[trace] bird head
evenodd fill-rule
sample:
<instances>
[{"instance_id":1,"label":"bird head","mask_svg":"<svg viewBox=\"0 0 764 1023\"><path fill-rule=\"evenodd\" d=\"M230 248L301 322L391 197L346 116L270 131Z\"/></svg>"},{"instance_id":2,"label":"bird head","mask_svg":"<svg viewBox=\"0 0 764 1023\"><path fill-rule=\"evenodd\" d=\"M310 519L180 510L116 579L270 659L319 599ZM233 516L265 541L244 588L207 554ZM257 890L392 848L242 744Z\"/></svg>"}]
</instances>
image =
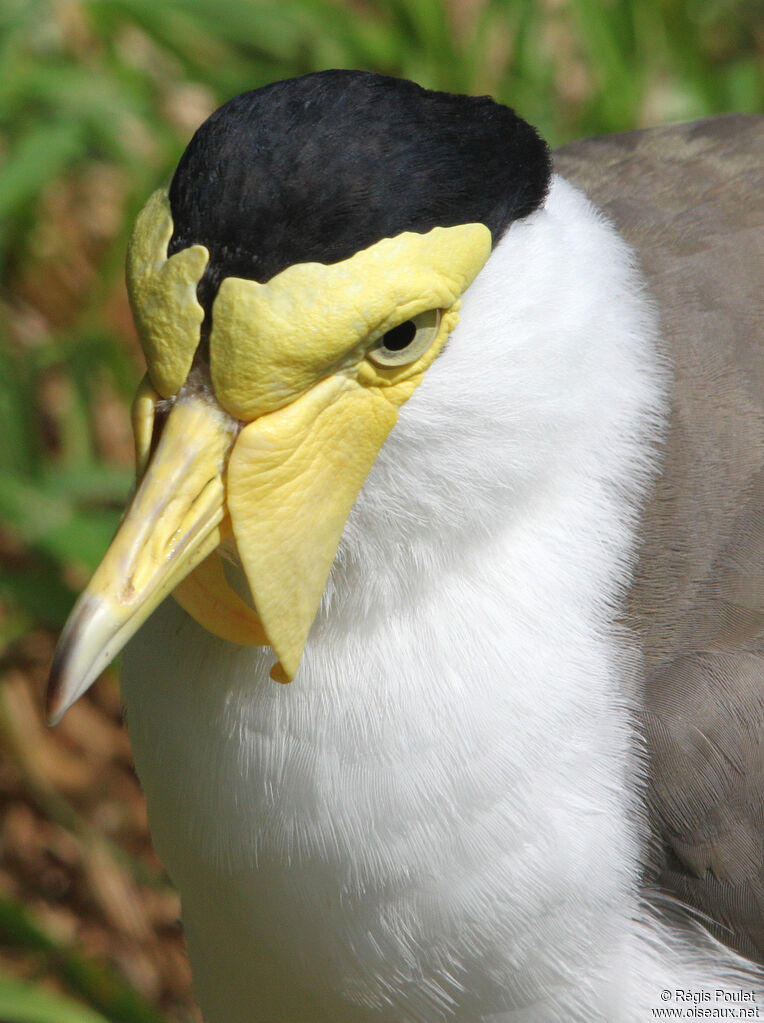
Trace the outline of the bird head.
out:
<instances>
[{"instance_id":1,"label":"bird head","mask_svg":"<svg viewBox=\"0 0 764 1023\"><path fill-rule=\"evenodd\" d=\"M491 100L426 91L412 83L364 73L336 71L276 83L232 99L201 126L184 154L168 188L154 192L136 221L127 256L127 288L148 368L133 408L138 480L134 497L104 559L71 614L56 652L48 693L48 716L54 721L81 695L166 595L171 593L209 631L235 642L273 647L277 660L270 674L282 683L294 679L350 510L401 409L433 368L458 319L460 301L509 224L540 206L550 175L547 147L524 121ZM248 604L229 588L217 548L234 547L253 598Z\"/></svg>"}]
</instances>

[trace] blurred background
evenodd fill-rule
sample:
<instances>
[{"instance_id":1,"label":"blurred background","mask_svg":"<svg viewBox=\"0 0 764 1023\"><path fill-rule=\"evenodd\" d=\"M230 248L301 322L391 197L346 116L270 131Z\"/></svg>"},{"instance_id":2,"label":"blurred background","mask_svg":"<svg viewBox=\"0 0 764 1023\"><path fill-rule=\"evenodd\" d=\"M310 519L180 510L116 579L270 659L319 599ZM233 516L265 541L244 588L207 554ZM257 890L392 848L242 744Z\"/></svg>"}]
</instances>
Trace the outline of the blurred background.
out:
<instances>
[{"instance_id":1,"label":"blurred background","mask_svg":"<svg viewBox=\"0 0 764 1023\"><path fill-rule=\"evenodd\" d=\"M52 733L41 722L42 693L57 631L115 529L133 475L129 404L143 367L123 284L124 251L131 223L146 197L171 171L196 126L226 98L269 81L328 67L358 67L412 78L425 86L494 96L513 106L555 145L575 137L762 107L763 8L758 0L206 0L3 0L0 4L0 824L0 1023L197 1023L178 919L178 902L150 848L143 803L121 721L117 675L110 671Z\"/></svg>"}]
</instances>

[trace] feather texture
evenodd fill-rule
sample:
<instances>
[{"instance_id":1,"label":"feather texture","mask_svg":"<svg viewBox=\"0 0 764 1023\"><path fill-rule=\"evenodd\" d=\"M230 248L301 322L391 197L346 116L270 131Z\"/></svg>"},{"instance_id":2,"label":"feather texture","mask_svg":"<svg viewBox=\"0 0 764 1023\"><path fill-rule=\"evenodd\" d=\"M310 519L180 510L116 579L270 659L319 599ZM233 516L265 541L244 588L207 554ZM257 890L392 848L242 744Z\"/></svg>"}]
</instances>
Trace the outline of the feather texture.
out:
<instances>
[{"instance_id":1,"label":"feather texture","mask_svg":"<svg viewBox=\"0 0 764 1023\"><path fill-rule=\"evenodd\" d=\"M556 176L544 207L511 226L463 300L460 322L384 446L349 518L323 603L294 683L284 688L268 681L271 652L238 649L206 634L169 601L156 613L124 655L124 695L138 770L147 795L154 841L180 892L196 987L207 1023L466 1021L642 1021L659 1005L661 988L728 989L759 984L749 967L687 920L679 931L644 902L639 883L649 829L643 797L643 757L634 726L643 672L642 650L621 618L637 555L639 513L658 467L668 408L669 371L658 345L658 321L628 248L581 194Z\"/></svg>"},{"instance_id":2,"label":"feather texture","mask_svg":"<svg viewBox=\"0 0 764 1023\"><path fill-rule=\"evenodd\" d=\"M558 167L603 206L636 250L661 314L663 342L673 364L670 423L665 448L665 465L644 514L640 530L641 552L628 607L647 662L643 725L651 753L650 808L657 840L652 875L715 923L716 935L764 962L764 359L761 347L761 268L764 262L764 118L734 115L675 127L575 143L556 154Z\"/></svg>"}]
</instances>

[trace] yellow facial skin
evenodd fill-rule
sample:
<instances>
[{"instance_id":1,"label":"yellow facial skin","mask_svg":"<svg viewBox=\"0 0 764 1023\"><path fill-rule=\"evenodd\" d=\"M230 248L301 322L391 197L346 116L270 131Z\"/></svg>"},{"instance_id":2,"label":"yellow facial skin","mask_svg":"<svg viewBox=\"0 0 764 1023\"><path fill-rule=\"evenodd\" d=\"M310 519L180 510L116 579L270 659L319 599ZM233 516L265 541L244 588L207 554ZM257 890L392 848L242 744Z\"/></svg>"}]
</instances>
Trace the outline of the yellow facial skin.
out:
<instances>
[{"instance_id":1,"label":"yellow facial skin","mask_svg":"<svg viewBox=\"0 0 764 1023\"><path fill-rule=\"evenodd\" d=\"M132 404L132 423L134 438L136 473L136 481L140 481L146 469L150 456L157 404L160 399L160 395L153 387L148 377L144 377L137 390Z\"/></svg>"},{"instance_id":2,"label":"yellow facial skin","mask_svg":"<svg viewBox=\"0 0 764 1023\"><path fill-rule=\"evenodd\" d=\"M285 405L311 388L318 380L334 374L357 379L365 386L385 388L415 377L418 381L455 325L458 299L485 261L490 250L490 232L483 225L473 224L434 229L426 234L405 233L382 241L344 261L330 266L310 262L289 267L265 284L230 277L222 282L215 302L210 347L211 376L217 398L228 412L246 422ZM439 335L424 358L394 374L378 370L372 379L368 371L372 366L364 357L372 343L388 330L428 309L448 310Z\"/></svg>"},{"instance_id":3,"label":"yellow facial skin","mask_svg":"<svg viewBox=\"0 0 764 1023\"><path fill-rule=\"evenodd\" d=\"M156 193L138 219L128 261L130 292L151 378L140 386L134 407L137 465L144 479L103 562L72 615L54 665L49 692L49 717L58 718L116 652L114 637L123 644L172 587L180 603L209 630L235 642L272 646L278 658L271 676L282 682L294 679L348 514L401 406L412 394L457 322L459 298L489 258L492 236L483 224L468 224L387 238L335 265L301 264L289 267L266 284L229 277L222 282L213 306L209 370L191 369L203 316L195 292L209 257L200 245L165 258L172 227L166 196ZM407 364L380 367L368 357L387 331L432 308L442 310L439 328L428 348ZM229 589L215 546L232 531L256 611ZM171 406L155 451L149 457L156 407L161 395ZM160 523L160 539L151 539L153 523ZM196 532L193 545L183 539L189 529ZM195 521L203 508L207 526Z\"/></svg>"},{"instance_id":4,"label":"yellow facial skin","mask_svg":"<svg viewBox=\"0 0 764 1023\"><path fill-rule=\"evenodd\" d=\"M196 289L209 260L209 252L204 246L196 245L185 249L167 258L167 247L174 230L167 191L157 190L149 199L137 219L128 248L126 264L126 278L129 298L139 336L147 359L151 381L159 394L165 399L177 393L188 376L199 340L199 332L205 313L196 298Z\"/></svg>"}]
</instances>

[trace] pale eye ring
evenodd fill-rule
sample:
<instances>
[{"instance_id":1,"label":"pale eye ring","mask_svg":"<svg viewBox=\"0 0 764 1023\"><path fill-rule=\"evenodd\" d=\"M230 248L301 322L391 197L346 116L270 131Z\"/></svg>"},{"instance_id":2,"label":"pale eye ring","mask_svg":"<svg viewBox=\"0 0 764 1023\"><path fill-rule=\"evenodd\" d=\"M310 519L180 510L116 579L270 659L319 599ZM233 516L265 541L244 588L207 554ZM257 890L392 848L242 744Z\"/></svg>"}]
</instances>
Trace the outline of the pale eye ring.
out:
<instances>
[{"instance_id":1,"label":"pale eye ring","mask_svg":"<svg viewBox=\"0 0 764 1023\"><path fill-rule=\"evenodd\" d=\"M376 364L385 367L407 365L414 362L424 354L438 335L441 318L441 309L434 309L425 311L387 331L376 343L368 354L369 359Z\"/></svg>"}]
</instances>

